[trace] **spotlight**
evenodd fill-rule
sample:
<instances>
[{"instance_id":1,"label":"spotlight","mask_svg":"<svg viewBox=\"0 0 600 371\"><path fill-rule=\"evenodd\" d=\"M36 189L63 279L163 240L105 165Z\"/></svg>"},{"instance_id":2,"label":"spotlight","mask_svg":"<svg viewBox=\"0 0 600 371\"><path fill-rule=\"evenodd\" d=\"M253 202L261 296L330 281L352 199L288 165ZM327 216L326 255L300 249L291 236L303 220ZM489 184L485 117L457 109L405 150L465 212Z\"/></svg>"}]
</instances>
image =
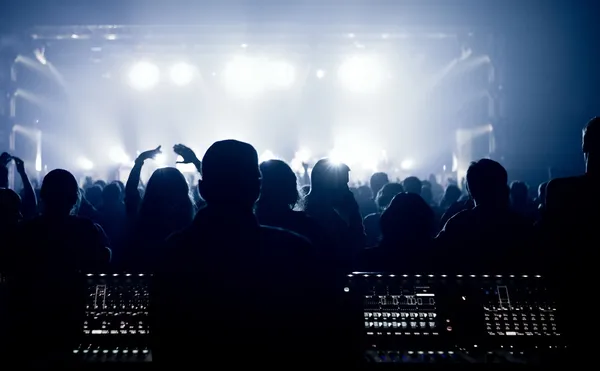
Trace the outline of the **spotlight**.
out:
<instances>
[{"instance_id":1,"label":"spotlight","mask_svg":"<svg viewBox=\"0 0 600 371\"><path fill-rule=\"evenodd\" d=\"M410 170L414 168L414 160L410 159L406 159L401 162L401 165L400 165L403 170Z\"/></svg>"},{"instance_id":2,"label":"spotlight","mask_svg":"<svg viewBox=\"0 0 600 371\"><path fill-rule=\"evenodd\" d=\"M90 160L84 157L81 157L77 159L77 165L83 170L92 170L94 166L93 162Z\"/></svg>"},{"instance_id":3,"label":"spotlight","mask_svg":"<svg viewBox=\"0 0 600 371\"><path fill-rule=\"evenodd\" d=\"M345 61L340 67L338 71L338 75L343 85L351 91L363 93L372 93L380 88L385 78L385 73L380 59L374 56L354 56Z\"/></svg>"},{"instance_id":4,"label":"spotlight","mask_svg":"<svg viewBox=\"0 0 600 371\"><path fill-rule=\"evenodd\" d=\"M165 154L164 153L160 153L155 156L154 159L155 164L161 167L165 165L167 161L167 158Z\"/></svg>"},{"instance_id":5,"label":"spotlight","mask_svg":"<svg viewBox=\"0 0 600 371\"><path fill-rule=\"evenodd\" d=\"M268 68L270 75L270 82L273 87L278 88L287 88L293 85L295 78L295 70L293 66L285 62L278 61L269 63Z\"/></svg>"},{"instance_id":6,"label":"spotlight","mask_svg":"<svg viewBox=\"0 0 600 371\"><path fill-rule=\"evenodd\" d=\"M325 71L320 69L316 71L316 76L319 80L320 79L324 78L326 73L325 72Z\"/></svg>"},{"instance_id":7,"label":"spotlight","mask_svg":"<svg viewBox=\"0 0 600 371\"><path fill-rule=\"evenodd\" d=\"M170 72L170 77L173 83L178 86L183 86L191 83L194 78L195 72L196 72L194 66L186 63L177 63L171 67Z\"/></svg>"},{"instance_id":8,"label":"spotlight","mask_svg":"<svg viewBox=\"0 0 600 371\"><path fill-rule=\"evenodd\" d=\"M129 74L129 79L130 85L134 88L138 90L147 90L155 86L159 81L160 77L160 73L159 68L155 65L151 63L147 62L140 62L133 66Z\"/></svg>"},{"instance_id":9,"label":"spotlight","mask_svg":"<svg viewBox=\"0 0 600 371\"><path fill-rule=\"evenodd\" d=\"M114 162L118 164L126 164L131 162L130 158L129 157L125 152L124 150L118 147L113 147L109 152L109 158Z\"/></svg>"}]
</instances>

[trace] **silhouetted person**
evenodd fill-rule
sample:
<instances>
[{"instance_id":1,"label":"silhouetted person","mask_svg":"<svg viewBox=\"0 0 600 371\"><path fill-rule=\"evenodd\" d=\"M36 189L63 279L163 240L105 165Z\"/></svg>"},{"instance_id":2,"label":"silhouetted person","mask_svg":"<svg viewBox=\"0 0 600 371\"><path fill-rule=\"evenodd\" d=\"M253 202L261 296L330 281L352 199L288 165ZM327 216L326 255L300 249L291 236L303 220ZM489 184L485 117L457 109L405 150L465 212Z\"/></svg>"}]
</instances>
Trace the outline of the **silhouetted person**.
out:
<instances>
[{"instance_id":1,"label":"silhouetted person","mask_svg":"<svg viewBox=\"0 0 600 371\"><path fill-rule=\"evenodd\" d=\"M111 246L114 250L123 248L124 240L124 236L126 225L126 219L125 206L123 201L124 197L122 194L119 184L114 182L109 184L103 189L102 198L103 200L102 205L99 211L99 224L101 225L111 242Z\"/></svg>"},{"instance_id":2,"label":"silhouetted person","mask_svg":"<svg viewBox=\"0 0 600 371\"><path fill-rule=\"evenodd\" d=\"M366 246L366 237L358 204L348 186L350 168L345 165L332 162L328 159L321 159L314 166L311 175L311 189L305 200L305 209L308 215L314 218L326 231L329 238L333 241L332 252L335 256L340 269L345 270L351 266L351 261L357 252L361 251Z\"/></svg>"},{"instance_id":3,"label":"silhouetted person","mask_svg":"<svg viewBox=\"0 0 600 371\"><path fill-rule=\"evenodd\" d=\"M405 192L420 195L422 187L422 183L417 177L411 176L409 177L408 177L402 182Z\"/></svg>"},{"instance_id":4,"label":"silhouetted person","mask_svg":"<svg viewBox=\"0 0 600 371\"><path fill-rule=\"evenodd\" d=\"M462 195L462 191L455 185L451 184L447 186L441 201L440 206L445 213L455 202L457 202Z\"/></svg>"},{"instance_id":5,"label":"silhouetted person","mask_svg":"<svg viewBox=\"0 0 600 371\"><path fill-rule=\"evenodd\" d=\"M10 302L12 332L10 354L21 362L28 360L46 362L54 360L65 360L72 351L82 330L82 317L84 309L85 296L82 273L100 271L106 268L110 260L110 250L105 246L102 234L91 221L70 215L78 199L78 187L77 182L71 173L61 169L51 171L44 178L41 190L42 212L40 216L25 222L18 228L18 238L12 247L10 267L8 274L11 293ZM32 347L38 349L33 355L28 350Z\"/></svg>"},{"instance_id":6,"label":"silhouetted person","mask_svg":"<svg viewBox=\"0 0 600 371\"><path fill-rule=\"evenodd\" d=\"M450 218L437 238L444 260L448 265L448 269L455 269L467 271L486 271L499 269L505 271L511 271L520 270L527 266L532 254L530 245L533 231L532 223L510 209L509 189L507 183L507 172L501 164L489 159L484 159L471 163L466 176L468 189L475 203L475 207L470 210L464 210Z\"/></svg>"},{"instance_id":7,"label":"silhouetted person","mask_svg":"<svg viewBox=\"0 0 600 371\"><path fill-rule=\"evenodd\" d=\"M586 168L585 174L575 177L554 179L549 182L546 189L544 226L548 239L547 249L553 251L553 271L566 271L564 269L585 270L583 263L597 260L590 255L595 252L599 239L598 234L599 226L596 215L600 209L600 203L598 195L600 188L600 116L589 121L583 131L582 147ZM587 270L592 271L596 268L590 266Z\"/></svg>"},{"instance_id":8,"label":"silhouetted person","mask_svg":"<svg viewBox=\"0 0 600 371\"><path fill-rule=\"evenodd\" d=\"M202 179L199 184L201 195L208 205L198 212L191 226L172 236L160 254L156 294L157 300L154 337L157 362L166 362L169 366L186 365L197 358L197 347L202 343L202 352L218 359L227 358L229 362L249 365L281 362L288 358L298 362L307 362L306 351L320 358L321 341L329 342L322 313L327 314L328 301L335 297L333 293L321 294L323 288L332 285L321 278L316 251L307 239L288 231L259 225L253 213L253 206L260 194L261 182L257 153L251 145L233 140L225 140L213 144L206 152L202 162ZM263 358L265 349L270 349L268 359ZM323 305L314 305L315 299L323 301Z\"/></svg>"},{"instance_id":9,"label":"silhouetted person","mask_svg":"<svg viewBox=\"0 0 600 371\"><path fill-rule=\"evenodd\" d=\"M404 190L402 185L398 183L388 183L380 189L375 199L376 205L378 206L379 212L370 214L365 217L363 222L367 239L366 246L369 247L377 245L380 241L381 234L380 221L381 213L385 210L396 195L403 192Z\"/></svg>"},{"instance_id":10,"label":"silhouetted person","mask_svg":"<svg viewBox=\"0 0 600 371\"><path fill-rule=\"evenodd\" d=\"M362 271L380 271L395 272L399 271L412 272L418 272L424 269L430 270L431 266L428 256L431 252L431 245L435 224L434 213L427 203L418 195L410 193L400 193L394 197L390 204L381 215L381 224L382 238L379 246L366 249L362 255L358 265Z\"/></svg>"},{"instance_id":11,"label":"silhouetted person","mask_svg":"<svg viewBox=\"0 0 600 371\"><path fill-rule=\"evenodd\" d=\"M20 211L21 205L21 199L17 193L10 189L4 188L0 188L0 274L5 270L9 261L9 255L12 247L12 242L15 237L15 231L17 228L18 222L23 218Z\"/></svg>"},{"instance_id":12,"label":"silhouetted person","mask_svg":"<svg viewBox=\"0 0 600 371\"><path fill-rule=\"evenodd\" d=\"M324 231L317 222L308 216L305 212L293 210L300 198L297 186L297 180L296 175L293 171L284 161L278 160L269 160L260 164L260 169L262 176L262 184L260 197L255 206L255 213L258 220L261 225L278 227L295 232L309 239L318 251L322 251L329 248L330 243Z\"/></svg>"},{"instance_id":13,"label":"silhouetted person","mask_svg":"<svg viewBox=\"0 0 600 371\"><path fill-rule=\"evenodd\" d=\"M529 219L535 223L537 211L534 205L529 198L529 188L527 184L523 182L517 181L513 181L510 186L510 192L511 206L513 210L525 217Z\"/></svg>"},{"instance_id":14,"label":"silhouetted person","mask_svg":"<svg viewBox=\"0 0 600 371\"><path fill-rule=\"evenodd\" d=\"M432 192L433 202L437 204L440 202L445 192L443 187L439 184L435 175L431 173L428 179L428 180L430 184Z\"/></svg>"},{"instance_id":15,"label":"silhouetted person","mask_svg":"<svg viewBox=\"0 0 600 371\"><path fill-rule=\"evenodd\" d=\"M129 228L128 246L125 255L125 265L131 269L144 271L151 270L155 260L156 249L162 245L168 236L186 227L192 222L195 212L194 205L190 197L189 186L183 174L177 169L172 167L160 168L154 171L147 184L142 198L138 189L142 167L145 161L152 159L161 152L160 146L155 149L142 152L138 157L127 181L125 203Z\"/></svg>"}]
</instances>

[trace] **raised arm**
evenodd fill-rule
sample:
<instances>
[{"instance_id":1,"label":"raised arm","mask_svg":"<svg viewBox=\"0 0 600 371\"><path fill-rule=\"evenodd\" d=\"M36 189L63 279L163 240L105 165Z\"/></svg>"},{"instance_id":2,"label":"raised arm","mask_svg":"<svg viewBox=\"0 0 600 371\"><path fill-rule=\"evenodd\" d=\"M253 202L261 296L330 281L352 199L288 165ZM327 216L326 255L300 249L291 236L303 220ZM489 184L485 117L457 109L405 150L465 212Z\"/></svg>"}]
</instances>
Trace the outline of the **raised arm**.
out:
<instances>
[{"instance_id":1,"label":"raised arm","mask_svg":"<svg viewBox=\"0 0 600 371\"><path fill-rule=\"evenodd\" d=\"M161 153L161 146L156 147L158 148L142 152L135 161L134 165L127 180L125 190L125 206L127 215L134 215L137 213L141 199L138 189L140 183L141 171L145 160L152 159L157 155Z\"/></svg>"},{"instance_id":2,"label":"raised arm","mask_svg":"<svg viewBox=\"0 0 600 371\"><path fill-rule=\"evenodd\" d=\"M0 155L0 188L8 188L9 179L8 178L8 168L7 166L9 162L10 162L12 158L8 153L5 152Z\"/></svg>"},{"instance_id":3,"label":"raised arm","mask_svg":"<svg viewBox=\"0 0 600 371\"><path fill-rule=\"evenodd\" d=\"M34 217L37 213L37 201L35 193L27 174L25 170L24 163L20 158L13 157L18 174L20 175L23 186L22 213L24 218L28 219Z\"/></svg>"}]
</instances>

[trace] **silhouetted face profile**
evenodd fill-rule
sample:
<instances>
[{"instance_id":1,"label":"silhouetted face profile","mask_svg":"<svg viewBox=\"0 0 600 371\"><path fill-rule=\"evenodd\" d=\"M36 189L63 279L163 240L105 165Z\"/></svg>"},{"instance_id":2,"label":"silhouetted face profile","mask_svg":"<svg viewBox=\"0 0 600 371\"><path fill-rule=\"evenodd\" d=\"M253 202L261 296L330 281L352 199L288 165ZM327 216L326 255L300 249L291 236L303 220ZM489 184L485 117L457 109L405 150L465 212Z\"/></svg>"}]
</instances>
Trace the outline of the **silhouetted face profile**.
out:
<instances>
[{"instance_id":1,"label":"silhouetted face profile","mask_svg":"<svg viewBox=\"0 0 600 371\"><path fill-rule=\"evenodd\" d=\"M199 184L199 188L202 198L206 201L208 206L226 207L236 209L246 209L251 210L260 193L261 180L259 167L258 154L252 145L236 140L224 140L213 143L206 152L202 161L202 179Z\"/></svg>"},{"instance_id":2,"label":"silhouetted face profile","mask_svg":"<svg viewBox=\"0 0 600 371\"><path fill-rule=\"evenodd\" d=\"M583 130L582 147L586 164L589 159L590 155L598 156L600 153L600 117L595 117L591 119Z\"/></svg>"},{"instance_id":3,"label":"silhouetted face profile","mask_svg":"<svg viewBox=\"0 0 600 371\"><path fill-rule=\"evenodd\" d=\"M75 177L68 171L61 169L55 169L50 172L44 177L40 194L44 207L44 212L48 212L62 214L69 214L72 209L78 200L79 194L79 188Z\"/></svg>"}]
</instances>

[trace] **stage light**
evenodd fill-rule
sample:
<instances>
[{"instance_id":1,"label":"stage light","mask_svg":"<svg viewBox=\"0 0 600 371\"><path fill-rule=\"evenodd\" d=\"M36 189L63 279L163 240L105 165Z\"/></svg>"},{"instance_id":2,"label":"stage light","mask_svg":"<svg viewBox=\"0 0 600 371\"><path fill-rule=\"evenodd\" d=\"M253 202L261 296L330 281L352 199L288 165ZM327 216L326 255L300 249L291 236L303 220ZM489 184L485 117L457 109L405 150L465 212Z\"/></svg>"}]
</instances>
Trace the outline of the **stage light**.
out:
<instances>
[{"instance_id":1,"label":"stage light","mask_svg":"<svg viewBox=\"0 0 600 371\"><path fill-rule=\"evenodd\" d=\"M270 85L276 88L287 88L293 85L295 78L295 70L293 66L285 62L276 61L268 63L268 68L270 80Z\"/></svg>"},{"instance_id":2,"label":"stage light","mask_svg":"<svg viewBox=\"0 0 600 371\"><path fill-rule=\"evenodd\" d=\"M414 168L414 160L410 159L406 159L401 162L401 165L400 165L403 170L410 170Z\"/></svg>"},{"instance_id":3,"label":"stage light","mask_svg":"<svg viewBox=\"0 0 600 371\"><path fill-rule=\"evenodd\" d=\"M277 159L277 155L276 157L273 152L269 150L265 150L259 157L259 163L260 163L271 160Z\"/></svg>"},{"instance_id":4,"label":"stage light","mask_svg":"<svg viewBox=\"0 0 600 371\"><path fill-rule=\"evenodd\" d=\"M140 62L133 66L129 74L129 81L131 86L136 89L141 90L147 90L155 86L159 82L160 76L160 72L159 68L155 65L151 63L147 62Z\"/></svg>"},{"instance_id":5,"label":"stage light","mask_svg":"<svg viewBox=\"0 0 600 371\"><path fill-rule=\"evenodd\" d=\"M118 147L114 147L110 149L109 154L108 154L111 161L118 164L127 164L131 162L130 158L129 157L125 152L124 150Z\"/></svg>"},{"instance_id":6,"label":"stage light","mask_svg":"<svg viewBox=\"0 0 600 371\"><path fill-rule=\"evenodd\" d=\"M225 82L229 90L235 93L246 95L253 95L261 92L264 90L265 86L261 69L260 61L255 59L243 56L236 57L227 64L224 71Z\"/></svg>"},{"instance_id":7,"label":"stage light","mask_svg":"<svg viewBox=\"0 0 600 371\"><path fill-rule=\"evenodd\" d=\"M160 167L165 166L165 165L167 161L166 155L163 153L158 153L154 158L154 163Z\"/></svg>"},{"instance_id":8,"label":"stage light","mask_svg":"<svg viewBox=\"0 0 600 371\"><path fill-rule=\"evenodd\" d=\"M77 160L77 165L80 169L85 170L92 170L94 166L93 162L90 160L84 157L79 157Z\"/></svg>"},{"instance_id":9,"label":"stage light","mask_svg":"<svg viewBox=\"0 0 600 371\"><path fill-rule=\"evenodd\" d=\"M325 71L320 69L316 71L316 76L319 80L320 79L324 78L326 73L325 72Z\"/></svg>"},{"instance_id":10,"label":"stage light","mask_svg":"<svg viewBox=\"0 0 600 371\"><path fill-rule=\"evenodd\" d=\"M170 72L170 77L172 81L175 85L182 86L189 84L193 81L196 70L192 65L185 63L177 63L171 67Z\"/></svg>"},{"instance_id":11,"label":"stage light","mask_svg":"<svg viewBox=\"0 0 600 371\"><path fill-rule=\"evenodd\" d=\"M338 76L342 84L348 89L353 92L362 93L371 93L377 91L381 86L385 78L385 73L383 64L379 58L374 56L355 56L346 60L340 67L338 71Z\"/></svg>"}]
</instances>

